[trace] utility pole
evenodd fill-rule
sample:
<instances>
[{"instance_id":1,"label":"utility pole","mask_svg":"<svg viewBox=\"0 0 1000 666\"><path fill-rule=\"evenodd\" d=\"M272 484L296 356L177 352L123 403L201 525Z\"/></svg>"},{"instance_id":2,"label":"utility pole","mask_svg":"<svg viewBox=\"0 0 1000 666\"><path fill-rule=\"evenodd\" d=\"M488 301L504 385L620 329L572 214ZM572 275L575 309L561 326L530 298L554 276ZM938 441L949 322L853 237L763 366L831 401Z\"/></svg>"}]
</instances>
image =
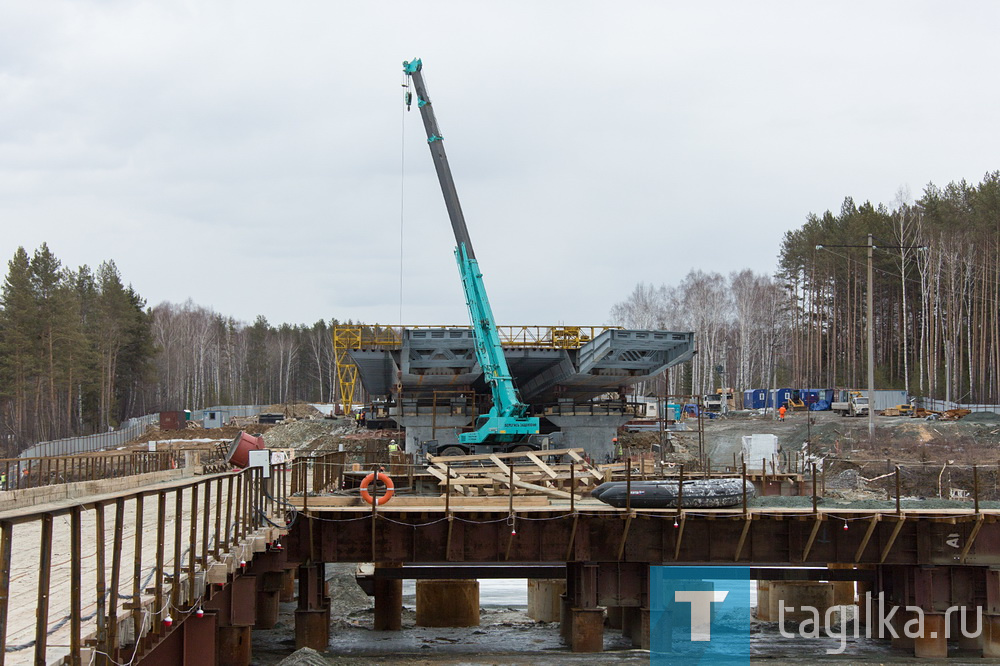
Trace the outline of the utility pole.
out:
<instances>
[{"instance_id":1,"label":"utility pole","mask_svg":"<svg viewBox=\"0 0 1000 666\"><path fill-rule=\"evenodd\" d=\"M868 396L869 445L874 440L874 417L875 401L874 376L873 294L873 236L869 233L867 237L867 348Z\"/></svg>"},{"instance_id":2,"label":"utility pole","mask_svg":"<svg viewBox=\"0 0 1000 666\"><path fill-rule=\"evenodd\" d=\"M867 244L862 246L849 244L827 245L820 244L815 246L816 250L831 248L867 248L867 350L868 390L869 444L874 438L874 409L875 405L874 372L874 332L873 327L874 323L873 304L873 252L875 248L873 236L870 232L867 236ZM879 245L879 249L909 249L926 250L927 246Z\"/></svg>"}]
</instances>

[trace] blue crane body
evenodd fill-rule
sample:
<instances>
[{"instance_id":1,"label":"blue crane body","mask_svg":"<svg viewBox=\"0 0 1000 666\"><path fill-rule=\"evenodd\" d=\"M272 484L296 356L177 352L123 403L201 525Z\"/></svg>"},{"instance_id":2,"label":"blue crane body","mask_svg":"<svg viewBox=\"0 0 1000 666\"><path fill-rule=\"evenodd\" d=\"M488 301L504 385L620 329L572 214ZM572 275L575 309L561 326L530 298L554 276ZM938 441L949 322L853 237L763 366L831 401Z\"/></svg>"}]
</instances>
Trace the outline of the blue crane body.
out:
<instances>
[{"instance_id":1,"label":"blue crane body","mask_svg":"<svg viewBox=\"0 0 1000 666\"><path fill-rule=\"evenodd\" d=\"M456 241L455 253L475 341L477 359L492 394L493 404L488 413L477 416L473 431L459 434L459 443L469 450L480 452L476 447L511 450L537 448L533 445L521 444L539 432L539 419L528 415L528 406L522 401L513 381L502 347L494 317L463 214L445 151L442 138L422 76L422 63L419 58L403 63L404 71L413 84L417 95L417 103L427 135L427 139ZM412 101L407 91L407 106Z\"/></svg>"}]
</instances>

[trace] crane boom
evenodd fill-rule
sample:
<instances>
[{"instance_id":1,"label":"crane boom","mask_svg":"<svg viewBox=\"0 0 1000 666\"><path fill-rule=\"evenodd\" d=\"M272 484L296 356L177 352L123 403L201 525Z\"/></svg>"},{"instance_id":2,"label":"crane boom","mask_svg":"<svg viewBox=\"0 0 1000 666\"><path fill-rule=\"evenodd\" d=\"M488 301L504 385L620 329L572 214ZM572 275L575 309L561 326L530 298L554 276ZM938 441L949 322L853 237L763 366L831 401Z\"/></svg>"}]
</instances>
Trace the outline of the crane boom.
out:
<instances>
[{"instance_id":1,"label":"crane boom","mask_svg":"<svg viewBox=\"0 0 1000 666\"><path fill-rule=\"evenodd\" d=\"M523 403L515 386L502 348L493 314L454 183L443 142L422 75L422 63L419 58L403 63L404 71L414 85L418 106L427 136L428 143L456 241L455 253L475 340L477 358L493 397L493 405L488 414L477 416L474 431L459 435L459 442L467 445L516 442L539 432L539 418L528 416L528 406Z\"/></svg>"}]
</instances>

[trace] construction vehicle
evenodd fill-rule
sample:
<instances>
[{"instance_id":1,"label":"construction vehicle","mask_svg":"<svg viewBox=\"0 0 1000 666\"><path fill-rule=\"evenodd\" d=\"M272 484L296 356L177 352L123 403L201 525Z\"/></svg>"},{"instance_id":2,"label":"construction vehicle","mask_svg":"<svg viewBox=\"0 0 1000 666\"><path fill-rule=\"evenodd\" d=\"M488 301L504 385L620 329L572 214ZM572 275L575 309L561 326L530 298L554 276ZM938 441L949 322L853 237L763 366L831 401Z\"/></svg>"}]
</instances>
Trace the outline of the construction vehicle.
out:
<instances>
[{"instance_id":1,"label":"construction vehicle","mask_svg":"<svg viewBox=\"0 0 1000 666\"><path fill-rule=\"evenodd\" d=\"M900 404L886 409L880 414L884 416L914 416L914 406L910 404Z\"/></svg>"},{"instance_id":2,"label":"construction vehicle","mask_svg":"<svg viewBox=\"0 0 1000 666\"><path fill-rule=\"evenodd\" d=\"M835 401L831 404L831 410L836 413L842 416L867 416L869 408L869 401L867 396L862 395L860 391L842 391L839 392L839 400Z\"/></svg>"},{"instance_id":3,"label":"construction vehicle","mask_svg":"<svg viewBox=\"0 0 1000 666\"><path fill-rule=\"evenodd\" d=\"M408 84L412 82L430 150L456 241L455 253L475 340L475 353L486 383L490 389L493 403L488 413L477 416L472 431L459 434L458 445L444 445L428 442L427 453L431 455L454 455L526 451L541 448L534 436L539 434L539 418L529 416L529 408L521 399L513 381L501 344L495 321L461 207L445 151L444 144L422 76L422 63L420 59L402 63L407 80L406 105L410 108L413 99Z\"/></svg>"}]
</instances>

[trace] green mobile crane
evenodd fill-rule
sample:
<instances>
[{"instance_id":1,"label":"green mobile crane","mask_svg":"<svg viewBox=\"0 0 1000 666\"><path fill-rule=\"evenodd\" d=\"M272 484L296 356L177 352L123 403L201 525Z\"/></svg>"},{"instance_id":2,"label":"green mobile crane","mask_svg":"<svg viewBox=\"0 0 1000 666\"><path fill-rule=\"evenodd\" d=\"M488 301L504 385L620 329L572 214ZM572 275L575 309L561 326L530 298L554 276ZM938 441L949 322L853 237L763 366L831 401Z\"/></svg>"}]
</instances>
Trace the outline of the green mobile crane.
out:
<instances>
[{"instance_id":1,"label":"green mobile crane","mask_svg":"<svg viewBox=\"0 0 1000 666\"><path fill-rule=\"evenodd\" d=\"M445 151L444 144L422 76L422 63L419 58L403 63L404 72L413 84L428 143L456 241L455 253L474 336L476 356L492 395L493 404L488 413L477 416L472 432L459 433L459 446L432 447L429 454L450 455L528 450L540 448L532 436L539 434L539 418L528 416L529 408L521 399L512 379L499 337L495 321L461 207ZM412 94L407 89L406 100L408 109L412 102Z\"/></svg>"}]
</instances>

